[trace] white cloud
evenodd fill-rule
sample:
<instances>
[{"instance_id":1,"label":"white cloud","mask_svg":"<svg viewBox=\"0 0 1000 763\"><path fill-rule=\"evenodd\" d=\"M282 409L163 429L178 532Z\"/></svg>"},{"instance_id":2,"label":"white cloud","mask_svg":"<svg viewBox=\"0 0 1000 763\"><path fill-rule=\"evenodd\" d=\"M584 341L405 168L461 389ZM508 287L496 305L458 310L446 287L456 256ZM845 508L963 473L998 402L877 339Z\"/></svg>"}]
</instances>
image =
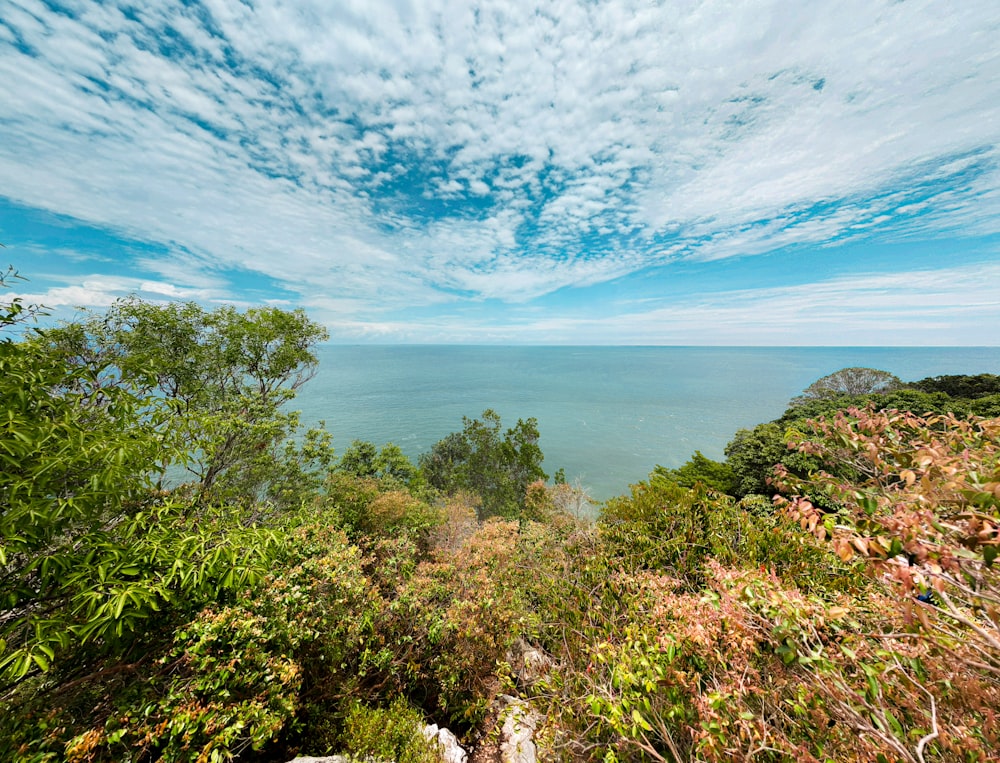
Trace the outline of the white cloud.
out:
<instances>
[{"instance_id":1,"label":"white cloud","mask_svg":"<svg viewBox=\"0 0 1000 763\"><path fill-rule=\"evenodd\" d=\"M459 314L422 321L345 321L333 327L336 341L375 340L425 342L597 344L616 343L663 345L844 345L871 346L948 345L985 346L995 344L995 327L1000 324L1000 297L993 286L1000 278L1000 264L888 274L863 274L792 287L737 290L709 293L642 310L594 311L588 315L540 317L532 309L501 321L472 321Z\"/></svg>"},{"instance_id":2,"label":"white cloud","mask_svg":"<svg viewBox=\"0 0 1000 763\"><path fill-rule=\"evenodd\" d=\"M887 274L863 274L826 280L801 286L715 292L639 312L625 312L601 317L547 319L518 326L507 326L511 339L530 340L534 337L557 337L558 342L592 344L612 341L639 344L687 345L692 344L738 345L846 345L871 346L950 345L984 346L996 344L995 327L1000 325L1000 295L994 287L1000 277L1000 263Z\"/></svg>"},{"instance_id":3,"label":"white cloud","mask_svg":"<svg viewBox=\"0 0 1000 763\"><path fill-rule=\"evenodd\" d=\"M565 287L604 282L678 256L709 260L873 235L984 235L1000 231L1000 7L996 3L860 0L818 7L789 0L686 3L556 1L541 7L516 0L492 0L468 6L437 2L206 1L211 29L189 5L167 2L137 7L80 1L60 15L35 0L10 1L0 31L0 93L6 109L0 128L0 192L18 203L59 212L169 249L139 264L181 288L223 290L221 273L232 268L275 277L334 322L352 315L371 321L401 307L452 302L457 296L523 302ZM15 36L32 50L25 54L11 43Z\"/></svg>"},{"instance_id":4,"label":"white cloud","mask_svg":"<svg viewBox=\"0 0 1000 763\"><path fill-rule=\"evenodd\" d=\"M153 302L178 300L207 302L234 301L226 299L216 290L180 287L173 283L107 275L90 275L77 279L79 283L51 287L42 292L26 292L16 284L4 297L21 298L24 303L43 305L47 308L77 307L90 308L102 308L110 306L118 299L132 295L136 295Z\"/></svg>"}]
</instances>

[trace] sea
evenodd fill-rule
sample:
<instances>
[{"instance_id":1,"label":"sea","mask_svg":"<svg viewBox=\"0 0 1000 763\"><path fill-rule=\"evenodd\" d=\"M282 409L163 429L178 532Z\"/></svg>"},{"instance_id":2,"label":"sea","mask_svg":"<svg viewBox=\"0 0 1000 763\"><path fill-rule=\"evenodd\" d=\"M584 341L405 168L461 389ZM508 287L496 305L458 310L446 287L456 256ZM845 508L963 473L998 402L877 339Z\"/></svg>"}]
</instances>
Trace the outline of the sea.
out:
<instances>
[{"instance_id":1,"label":"sea","mask_svg":"<svg viewBox=\"0 0 1000 763\"><path fill-rule=\"evenodd\" d=\"M696 450L717 461L736 431L779 417L793 397L818 378L845 367L860 366L886 370L907 381L945 374L1000 373L1000 347L971 348L771 347L385 346L319 346L317 374L300 389L294 404L308 426L324 420L340 453L354 440L368 440L379 446L393 441L414 461L448 433L463 429L463 417L478 418L488 407L500 414L505 428L531 416L537 419L546 472L564 469L569 482L585 488L596 502L628 492L629 485L645 478L655 466L680 467Z\"/></svg>"}]
</instances>

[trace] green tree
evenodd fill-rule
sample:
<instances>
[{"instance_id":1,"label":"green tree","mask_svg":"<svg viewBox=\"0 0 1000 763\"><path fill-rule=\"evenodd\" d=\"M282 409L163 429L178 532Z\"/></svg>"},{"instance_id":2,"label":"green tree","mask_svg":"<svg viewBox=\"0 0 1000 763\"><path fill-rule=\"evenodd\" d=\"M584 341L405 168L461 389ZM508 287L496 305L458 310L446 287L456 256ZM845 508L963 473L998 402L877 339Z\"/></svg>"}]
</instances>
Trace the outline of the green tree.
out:
<instances>
[{"instance_id":1,"label":"green tree","mask_svg":"<svg viewBox=\"0 0 1000 763\"><path fill-rule=\"evenodd\" d=\"M367 441L355 440L344 453L337 465L337 469L357 477L376 479L385 484L414 486L418 483L419 471L406 456L398 446L393 443L387 443L379 451L373 443Z\"/></svg>"},{"instance_id":2,"label":"green tree","mask_svg":"<svg viewBox=\"0 0 1000 763\"><path fill-rule=\"evenodd\" d=\"M104 316L87 312L82 320L40 333L35 341L72 367L100 369L100 373L88 378L81 392L127 385L145 400L162 400L174 414L162 420L162 437L184 443L182 464L192 476L199 496L207 500L236 501L248 506L263 499L278 500L272 487L279 482L286 489L296 481L288 475L301 465L300 479L311 487L318 484L319 474L332 460L328 436L321 431L308 433L306 450L288 449L287 440L299 429L298 415L285 407L300 386L314 374L317 361L312 347L329 336L324 328L308 319L304 312L255 307L242 313L229 306L207 311L195 303L150 304L132 297L117 301Z\"/></svg>"},{"instance_id":3,"label":"green tree","mask_svg":"<svg viewBox=\"0 0 1000 763\"><path fill-rule=\"evenodd\" d=\"M787 426L772 422L758 425L753 430L739 429L725 449L728 465L735 477L732 495L739 498L752 495L772 496L778 491L773 484L774 466L781 464L791 473L804 475L818 467L818 463L808 456L789 449L787 439L795 430L794 426Z\"/></svg>"},{"instance_id":4,"label":"green tree","mask_svg":"<svg viewBox=\"0 0 1000 763\"><path fill-rule=\"evenodd\" d=\"M111 370L104 367L67 365L36 342L0 342L0 661L0 687L8 688L58 662L65 667L73 662L63 659L87 646L92 655L119 656L151 630L148 619L160 611L160 625L170 622L166 612L189 609L263 575L275 538L265 531L243 527L235 518L209 511L192 512L190 505L156 491L160 460L179 457L177 441L164 437L162 423L173 414L163 399L146 399L126 382L105 386L98 381Z\"/></svg>"},{"instance_id":5,"label":"green tree","mask_svg":"<svg viewBox=\"0 0 1000 763\"><path fill-rule=\"evenodd\" d=\"M36 305L25 305L22 299L16 297L8 301L0 302L0 329L8 330L12 327L33 321L39 315L45 315L44 310ZM22 281L27 280L12 266L8 266L6 271L0 272L0 288L10 288L10 281ZM3 341L11 341L8 337Z\"/></svg>"},{"instance_id":6,"label":"green tree","mask_svg":"<svg viewBox=\"0 0 1000 763\"><path fill-rule=\"evenodd\" d=\"M528 485L537 480L546 480L547 476L540 466L544 457L538 444L539 436L536 419L519 420L515 426L503 432L500 415L488 408L479 419L463 418L463 432L450 434L433 446L430 452L421 456L419 461L421 470L430 485L449 493L466 489L482 498L480 518L495 516L517 518L523 513Z\"/></svg>"},{"instance_id":7,"label":"green tree","mask_svg":"<svg viewBox=\"0 0 1000 763\"><path fill-rule=\"evenodd\" d=\"M736 488L737 478L732 466L726 463L720 463L706 457L699 451L695 451L694 455L684 464L676 469L668 469L660 465L656 466L651 476L663 477L683 487L693 488L699 482L713 490L723 493L732 494Z\"/></svg>"},{"instance_id":8,"label":"green tree","mask_svg":"<svg viewBox=\"0 0 1000 763\"><path fill-rule=\"evenodd\" d=\"M893 409L921 413L930 411L942 413L950 411L958 413L966 412L973 401L953 398L942 392L928 392L904 387L888 392L863 395L844 395L793 402L775 422L786 426L823 416L828 417L849 408L863 408L872 405L881 410Z\"/></svg>"},{"instance_id":9,"label":"green tree","mask_svg":"<svg viewBox=\"0 0 1000 763\"><path fill-rule=\"evenodd\" d=\"M974 399L1000 394L1000 375L984 374L974 375L944 375L926 378L909 384L908 386L929 393L940 392L952 397Z\"/></svg>"},{"instance_id":10,"label":"green tree","mask_svg":"<svg viewBox=\"0 0 1000 763\"><path fill-rule=\"evenodd\" d=\"M248 506L264 485L269 496L296 503L318 479L303 462L319 464L330 458L329 436L317 429L293 445L284 439L296 426L297 418L278 409L308 375L313 360L309 345L325 334L302 314L268 310L239 313L227 307L209 314L194 305L155 306L124 299L104 317L89 315L85 321L50 330L36 330L20 342L4 336L0 351L0 694L58 663L65 675L76 654L79 672L94 669L94 662L123 656L137 640L155 639L174 619L261 577L280 547L278 534L255 526L255 514L233 511L220 486L231 484ZM172 464L192 464L207 463L198 492L162 491L164 471ZM15 301L3 309L0 330L17 325L24 313Z\"/></svg>"}]
</instances>

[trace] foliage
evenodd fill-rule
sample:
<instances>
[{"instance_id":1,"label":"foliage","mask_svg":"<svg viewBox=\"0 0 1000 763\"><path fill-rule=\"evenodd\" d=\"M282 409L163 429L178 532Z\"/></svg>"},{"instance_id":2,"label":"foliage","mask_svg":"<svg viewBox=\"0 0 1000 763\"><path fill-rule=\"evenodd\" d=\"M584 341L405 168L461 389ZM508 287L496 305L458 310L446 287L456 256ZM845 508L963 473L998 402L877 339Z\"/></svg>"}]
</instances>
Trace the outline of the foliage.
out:
<instances>
[{"instance_id":1,"label":"foliage","mask_svg":"<svg viewBox=\"0 0 1000 763\"><path fill-rule=\"evenodd\" d=\"M773 468L777 463L801 476L820 466L814 459L798 452L787 450L787 439L813 419L832 417L842 410L871 406L876 410L895 410L911 412L918 415L926 413L991 416L1000 415L1000 395L990 393L993 376L985 374L976 376L939 377L880 392L860 394L834 394L809 398L802 396L793 400L783 415L768 424L759 425L753 430L739 430L726 449L727 463L737 474L734 496L744 496L754 494L772 495L776 490L772 482ZM962 397L952 396L948 392L962 393Z\"/></svg>"},{"instance_id":2,"label":"foliage","mask_svg":"<svg viewBox=\"0 0 1000 763\"><path fill-rule=\"evenodd\" d=\"M458 493L449 497L440 508L440 523L431 531L429 542L431 550L443 554L455 553L478 529L477 512L480 502L478 498L466 493Z\"/></svg>"},{"instance_id":3,"label":"foliage","mask_svg":"<svg viewBox=\"0 0 1000 763\"><path fill-rule=\"evenodd\" d=\"M318 427L313 427L274 446L269 453L263 448L256 459L248 460L247 466L238 477L231 471L224 482L233 486L229 494L236 503L246 501L245 496L256 494L257 498L253 505L256 519L294 510L305 504L320 491L333 462L332 436L325 428L325 424L321 421ZM298 413L294 413L287 419L291 432L299 432Z\"/></svg>"},{"instance_id":4,"label":"foliage","mask_svg":"<svg viewBox=\"0 0 1000 763\"><path fill-rule=\"evenodd\" d=\"M773 422L758 425L753 430L739 429L725 449L726 463L734 475L732 494L739 498L751 495L773 495L777 489L773 481L774 467L779 464L796 473L804 474L816 466L814 459L789 449L786 438L795 430Z\"/></svg>"},{"instance_id":5,"label":"foliage","mask_svg":"<svg viewBox=\"0 0 1000 763\"><path fill-rule=\"evenodd\" d=\"M796 444L799 450L848 465L857 478L849 481L822 471L805 480L784 476L786 489L797 494L785 507L810 531L829 539L838 555L847 560L859 554L883 569L900 586L907 618L915 614L937 644L1000 673L1000 583L995 562L1000 551L1000 419L958 419L950 414L925 418L906 413L854 409L831 420L815 422L811 433ZM812 496L826 496L836 504L835 512L818 511ZM918 593L929 601L914 600Z\"/></svg>"},{"instance_id":6,"label":"foliage","mask_svg":"<svg viewBox=\"0 0 1000 763\"><path fill-rule=\"evenodd\" d=\"M578 521L590 521L597 513L596 504L587 487L583 485L581 479L576 479L573 484L562 482L556 482L553 487L548 490L550 500L555 509L555 516L570 517Z\"/></svg>"},{"instance_id":7,"label":"foliage","mask_svg":"<svg viewBox=\"0 0 1000 763\"><path fill-rule=\"evenodd\" d=\"M361 760L381 760L399 763L439 763L436 741L426 739L421 731L423 720L421 714L415 710L402 698L396 698L387 708L367 706L356 700L350 705L344 723L343 740L338 749Z\"/></svg>"},{"instance_id":8,"label":"foliage","mask_svg":"<svg viewBox=\"0 0 1000 763\"><path fill-rule=\"evenodd\" d=\"M872 368L852 367L842 369L823 377L809 385L793 403L803 402L814 399L833 398L842 395L860 395L892 391L902 386L902 382L894 375L888 372Z\"/></svg>"},{"instance_id":9,"label":"foliage","mask_svg":"<svg viewBox=\"0 0 1000 763\"><path fill-rule=\"evenodd\" d=\"M955 672L949 664L911 640L902 611L892 609L893 595L880 580L862 577L858 560L843 562L811 536L773 517L748 515L726 499L714 499L710 514L721 519L705 536L711 551L702 558L696 581L675 562L659 568L617 551L617 538L607 553L603 532L598 543L583 542L572 555L568 574L561 575L562 596L552 596L546 618L562 624L546 639L563 668L549 676L540 696L549 697L546 735L567 760L866 760L989 760L997 736L990 728L999 687L980 671ZM618 505L614 521L650 517L649 536L663 538L652 503L642 499L631 507Z\"/></svg>"},{"instance_id":10,"label":"foliage","mask_svg":"<svg viewBox=\"0 0 1000 763\"><path fill-rule=\"evenodd\" d=\"M36 305L25 305L22 299L17 296L12 299L0 302L0 330L9 330L13 327L18 327L35 320L38 316L46 314L42 308ZM10 288L10 281L23 281L28 280L12 266L8 266L5 271L0 272L0 288ZM6 337L3 341L7 342L12 341Z\"/></svg>"},{"instance_id":11,"label":"foliage","mask_svg":"<svg viewBox=\"0 0 1000 763\"><path fill-rule=\"evenodd\" d=\"M539 479L527 486L521 520L539 523L560 530L575 528L581 523L590 521L596 513L594 503L587 490L578 480L572 485L565 482L549 485Z\"/></svg>"},{"instance_id":12,"label":"foliage","mask_svg":"<svg viewBox=\"0 0 1000 763\"><path fill-rule=\"evenodd\" d=\"M976 375L944 375L925 378L915 382L911 382L907 386L929 393L939 392L955 398L977 399L988 396L1000 394L1000 375L988 374Z\"/></svg>"},{"instance_id":13,"label":"foliage","mask_svg":"<svg viewBox=\"0 0 1000 763\"><path fill-rule=\"evenodd\" d=\"M422 455L419 460L421 470L430 485L447 493L464 490L478 495L482 501L480 519L498 516L517 519L524 511L526 490L531 482L548 479L540 467L544 456L538 444L539 436L536 419L519 420L515 426L503 432L500 416L488 408L479 419L463 419L463 432L451 434L434 445L430 452Z\"/></svg>"},{"instance_id":14,"label":"foliage","mask_svg":"<svg viewBox=\"0 0 1000 763\"><path fill-rule=\"evenodd\" d=\"M429 763L437 754L419 730L426 716L486 745L501 694L517 693L541 714L536 737L542 759L574 761L993 762L1000 747L1000 420L955 416L997 404L988 380L944 380L947 391L984 391L975 399L923 388L805 400L779 421L737 433L723 465L698 454L677 470L662 469L605 505L596 524L578 521L585 494L567 484L545 485L534 419L505 431L492 410L440 442L421 461L422 471L444 497L430 493L397 448L355 441L333 470L329 436L321 429L293 441L297 420L280 408L308 372L313 331L298 318L271 332L256 316L177 305L162 310L132 302L115 305L105 326L92 319L20 342L0 341L0 678L7 712L0 716L0 758L30 762L286 760L300 752ZM163 491L164 466L187 463L199 481L193 486ZM530 673L527 653L547 653ZM872 405L841 412L847 399Z\"/></svg>"},{"instance_id":15,"label":"foliage","mask_svg":"<svg viewBox=\"0 0 1000 763\"><path fill-rule=\"evenodd\" d=\"M309 320L303 311L257 308L241 313L228 306L208 312L194 303L151 304L131 297L117 301L104 315L88 314L80 321L42 332L35 341L41 349L73 367L99 371L77 382L95 393L122 385L131 388L146 404L155 402L172 413L158 421L163 440L178 442L185 455L180 462L196 480L198 494L205 500L236 502L248 506L262 500L301 499L303 491L286 492L297 479L315 485L317 471L327 467L332 456L328 439L320 430L306 436L310 446L300 451L285 443L298 427L297 415L282 408L316 369L312 346L327 337L325 329ZM272 481L284 488L272 490Z\"/></svg>"},{"instance_id":16,"label":"foliage","mask_svg":"<svg viewBox=\"0 0 1000 763\"><path fill-rule=\"evenodd\" d=\"M287 535L255 523L270 511L257 487L265 479L270 497L295 507L318 482L306 461L325 462L330 439L321 432L309 433L301 445L289 444L265 457L242 456L239 481L231 468L216 473L215 491L162 491L164 469L172 463L190 463L205 453L190 453L212 441L238 440L255 425L276 443L288 432L292 417L272 416L284 382L295 382L300 354L290 353L271 332L283 321L278 315L257 316L271 322L254 335L241 315L226 311L230 344L213 344L197 332L221 315L148 306L129 300L107 318L37 333L23 341L0 341L0 608L0 691L14 712L5 738L27 750L49 742L24 741L25 719L35 717L35 696L68 693L73 707L110 676L140 675L169 644L172 630L207 605L225 605L241 592L260 583L286 549ZM233 396L243 398L244 417L232 416L225 427L220 412ZM73 723L49 725L55 745L89 713L81 711ZM184 339L199 349L185 360L166 352ZM249 514L219 503L224 496L239 493ZM248 365L220 367L221 356L238 352ZM216 410L205 406L212 377L219 382ZM98 732L77 741L85 750ZM123 329L126 314L136 320Z\"/></svg>"},{"instance_id":17,"label":"foliage","mask_svg":"<svg viewBox=\"0 0 1000 763\"><path fill-rule=\"evenodd\" d=\"M904 387L890 392L864 395L846 395L795 402L774 422L787 426L792 426L811 419L834 415L839 411L853 407L862 408L871 405L878 409L892 409L908 411L919 414L928 412L941 413L951 412L960 413L968 412L968 405L973 401L952 398L942 392L928 392Z\"/></svg>"},{"instance_id":18,"label":"foliage","mask_svg":"<svg viewBox=\"0 0 1000 763\"><path fill-rule=\"evenodd\" d=\"M271 542L263 535L255 539L213 517L191 517L188 506L156 495L150 481L150 467L166 447L157 429L159 408L145 404L125 385L96 390L91 384L101 368L67 368L29 343L0 343L0 398L3 402L0 483L0 589L4 614L0 628L0 679L5 685L49 668L51 663L85 644L100 645L107 653L121 653L145 627L143 621L171 602L196 603L223 584L230 587L255 574L256 558L247 565L237 560L247 548Z\"/></svg>"},{"instance_id":19,"label":"foliage","mask_svg":"<svg viewBox=\"0 0 1000 763\"><path fill-rule=\"evenodd\" d=\"M144 392L154 391L189 407L211 410L221 407L224 401L251 396L265 403L283 401L313 375L316 362L311 346L327 337L326 330L309 320L302 310L286 311L275 308L253 308L242 313L226 305L208 313L196 303L152 304L133 297L116 301L104 315L86 314L82 321L45 332L46 339L68 357L83 360L102 358L104 367L114 366L125 380L132 381Z\"/></svg>"},{"instance_id":20,"label":"foliage","mask_svg":"<svg viewBox=\"0 0 1000 763\"><path fill-rule=\"evenodd\" d=\"M403 535L422 543L426 541L428 535L442 520L441 513L426 502L408 492L393 487L394 482L383 484L371 477L356 477L340 469L329 473L324 485L326 494L318 501L322 505L328 507L335 513L338 525L356 542L385 537Z\"/></svg>"},{"instance_id":21,"label":"foliage","mask_svg":"<svg viewBox=\"0 0 1000 763\"><path fill-rule=\"evenodd\" d=\"M296 744L301 735L312 744L322 743L329 713L343 701L353 676L352 667L374 600L361 570L360 554L328 526L301 520L290 529L279 569L255 585L243 586L226 605L209 605L186 624L182 621L173 629L173 643L131 666L114 665L89 677L84 685L94 684L96 701L89 707L77 706L48 713L50 733L44 747L60 758L92 761L117 760L225 760L245 753ZM19 726L15 715L13 726L0 724L0 736L22 752L38 742L37 733ZM38 717L41 695L20 712L22 718ZM73 683L54 689L59 695L82 691Z\"/></svg>"},{"instance_id":22,"label":"foliage","mask_svg":"<svg viewBox=\"0 0 1000 763\"><path fill-rule=\"evenodd\" d=\"M655 474L670 480L681 486L690 488L699 483L712 490L722 493L731 494L736 490L737 482L736 473L730 464L717 462L704 456L701 452L696 450L694 454L687 462L677 469L670 469L657 465L654 470Z\"/></svg>"},{"instance_id":23,"label":"foliage","mask_svg":"<svg viewBox=\"0 0 1000 763\"><path fill-rule=\"evenodd\" d=\"M406 692L424 708L465 726L482 720L498 689L497 670L513 643L530 624L523 597L519 523L495 519L488 522L454 552L443 552L436 559L420 562L398 586L377 618L377 639L371 647L363 670L382 676L380 683L388 681L394 692Z\"/></svg>"},{"instance_id":24,"label":"foliage","mask_svg":"<svg viewBox=\"0 0 1000 763\"><path fill-rule=\"evenodd\" d=\"M974 399L969 403L968 410L968 414L988 418L1000 417L1000 394L993 394Z\"/></svg>"},{"instance_id":25,"label":"foliage","mask_svg":"<svg viewBox=\"0 0 1000 763\"><path fill-rule=\"evenodd\" d=\"M652 571L672 576L679 588L695 591L704 585L705 566L711 559L730 565L752 568L764 568L811 593L826 596L832 591L859 590L866 586L855 564L845 563L820 548L814 540L774 513L748 510L746 501L736 502L729 497L709 493L702 488L685 490L654 473L649 481L631 486L631 494L607 501L596 529L600 543L601 566L631 574Z\"/></svg>"},{"instance_id":26,"label":"foliage","mask_svg":"<svg viewBox=\"0 0 1000 763\"><path fill-rule=\"evenodd\" d=\"M297 716L307 723L302 733L309 733L310 700L336 701L339 688L348 677L342 666L353 654L366 618L361 616L370 601L358 554L342 536L327 535L324 554L303 559L267 578L260 587L246 588L231 606L205 608L194 620L176 631L173 648L158 661L166 668L152 677L144 688L141 710L112 712L102 726L89 729L68 744L71 760L87 751L90 760L101 749L100 759L142 759L147 755L166 760L223 760L250 749L260 751L286 734Z\"/></svg>"},{"instance_id":27,"label":"foliage","mask_svg":"<svg viewBox=\"0 0 1000 763\"><path fill-rule=\"evenodd\" d=\"M709 504L703 491L691 491L661 479L631 485L631 495L611 499L603 507L599 529L603 553L615 559L615 565L629 570L661 570L686 581L692 586L699 587L703 564L711 550Z\"/></svg>"},{"instance_id":28,"label":"foliage","mask_svg":"<svg viewBox=\"0 0 1000 763\"><path fill-rule=\"evenodd\" d=\"M379 451L373 443L367 441L355 440L343 454L337 466L339 470L358 477L375 479L385 484L412 489L419 488L421 483L419 470L410 461L398 446L392 443L385 444Z\"/></svg>"}]
</instances>

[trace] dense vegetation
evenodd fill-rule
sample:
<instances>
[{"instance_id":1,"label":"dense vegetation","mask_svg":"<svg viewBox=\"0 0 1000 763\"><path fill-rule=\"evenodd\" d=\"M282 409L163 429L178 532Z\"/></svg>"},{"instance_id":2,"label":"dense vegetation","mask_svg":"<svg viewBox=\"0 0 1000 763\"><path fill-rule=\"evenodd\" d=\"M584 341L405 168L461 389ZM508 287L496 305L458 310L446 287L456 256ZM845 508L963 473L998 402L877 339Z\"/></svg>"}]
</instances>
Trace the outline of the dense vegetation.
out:
<instances>
[{"instance_id":1,"label":"dense vegetation","mask_svg":"<svg viewBox=\"0 0 1000 763\"><path fill-rule=\"evenodd\" d=\"M434 761L436 753L416 730L426 720L451 726L471 748L490 742L500 694L520 694L539 715L535 739L542 759L576 761L988 761L1000 750L1000 585L994 564L1000 539L1000 386L996 377L941 377L906 385L869 373L870 390L817 384L777 420L737 433L721 464L697 453L680 469L662 469L603 506L596 523L578 519L579 495L565 483L546 484L534 419L506 428L491 410L440 442L414 466L395 446L355 442L336 460L324 429L302 432L287 404L315 363L312 347L325 333L299 311L216 309L125 301L71 325L0 340L0 693L0 759L25 761L268 761L333 751L397 761ZM15 301L0 316L0 328L22 327L31 311ZM548 657L527 671L526 644Z\"/></svg>"}]
</instances>

